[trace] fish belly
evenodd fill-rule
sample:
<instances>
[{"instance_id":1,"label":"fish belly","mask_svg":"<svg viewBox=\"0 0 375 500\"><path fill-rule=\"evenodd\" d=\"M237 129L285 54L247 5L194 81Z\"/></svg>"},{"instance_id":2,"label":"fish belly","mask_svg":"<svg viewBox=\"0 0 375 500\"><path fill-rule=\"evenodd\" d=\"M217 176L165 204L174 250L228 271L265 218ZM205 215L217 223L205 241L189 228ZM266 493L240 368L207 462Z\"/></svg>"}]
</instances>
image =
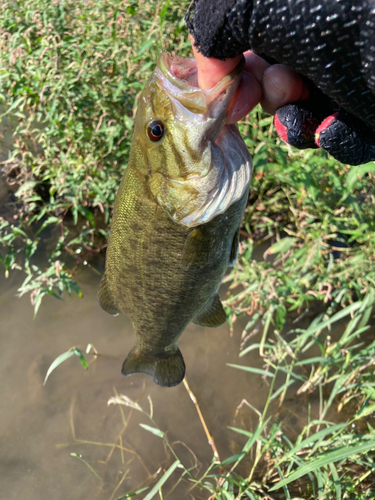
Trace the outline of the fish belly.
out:
<instances>
[{"instance_id":1,"label":"fish belly","mask_svg":"<svg viewBox=\"0 0 375 500\"><path fill-rule=\"evenodd\" d=\"M198 319L205 315L205 308L211 304L215 305L214 299L230 260L234 240L239 243L235 236L240 225L248 193L225 212L206 224L193 228L189 228L174 222L166 212L158 206L141 183L137 183L129 172L121 186L115 208L107 253L105 278L114 304L121 311L131 318L136 332L136 342L137 365L139 356L162 358L170 354L181 356L177 347L177 340L189 322L197 318L196 323L212 326L208 323ZM150 370L137 368L132 371L141 371L152 374ZM162 383L154 378L161 385L175 385L175 383Z\"/></svg>"},{"instance_id":2,"label":"fish belly","mask_svg":"<svg viewBox=\"0 0 375 500\"><path fill-rule=\"evenodd\" d=\"M137 341L151 346L167 346L175 342L186 326L202 309L217 291L228 265L234 235L240 225L247 195L233 205L225 212L208 223L193 229L175 223L147 194L139 185L132 189L132 179L130 175L124 182L119 193L119 202L115 208L107 253L106 274L110 289L118 308L132 319L137 335ZM132 200L120 201L124 192Z\"/></svg>"}]
</instances>

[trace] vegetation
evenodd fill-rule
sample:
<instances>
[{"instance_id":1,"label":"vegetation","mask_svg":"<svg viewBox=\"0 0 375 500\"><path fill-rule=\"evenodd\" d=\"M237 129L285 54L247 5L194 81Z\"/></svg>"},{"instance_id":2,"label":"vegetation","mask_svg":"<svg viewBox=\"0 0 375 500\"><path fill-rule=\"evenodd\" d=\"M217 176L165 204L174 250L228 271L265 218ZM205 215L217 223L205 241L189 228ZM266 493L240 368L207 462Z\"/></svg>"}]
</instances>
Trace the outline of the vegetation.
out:
<instances>
[{"instance_id":1,"label":"vegetation","mask_svg":"<svg viewBox=\"0 0 375 500\"><path fill-rule=\"evenodd\" d=\"M296 151L276 140L271 123L271 118L263 118L259 111L255 111L243 127L248 147L254 152L254 177L250 191L250 202L245 215L242 247L238 264L226 281L232 282L232 293L227 302L236 314L249 313L252 317L246 330L249 334L259 319L263 325L269 316L275 317L277 329L282 329L288 312L296 311L300 314L308 312L310 304L318 301L329 306L327 313L331 315L337 306L343 307L364 296L375 285L375 216L374 207L375 185L375 162L354 168L340 164L321 151ZM263 254L256 262L252 257L253 252L268 242Z\"/></svg>"},{"instance_id":2,"label":"vegetation","mask_svg":"<svg viewBox=\"0 0 375 500\"><path fill-rule=\"evenodd\" d=\"M170 7L168 3L133 0L123 3L113 0L72 0L52 2L48 0L5 1L0 14L0 58L1 62L0 97L5 109L3 117L9 117L14 129L14 147L8 160L4 165L9 177L19 185L14 206L18 218L0 218L0 242L3 246L0 256L7 275L13 269L23 270L27 275L19 294L30 293L36 313L44 295L50 294L61 298L63 291L81 293L73 277L79 267L88 263L93 256L103 250L108 234L109 217L116 191L126 166L137 97L149 75L161 50L165 49L165 40L177 53L187 53L189 45L183 19L187 1ZM56 235L54 248L48 248L48 266L40 267L29 261L42 244L41 239L48 232Z\"/></svg>"},{"instance_id":3,"label":"vegetation","mask_svg":"<svg viewBox=\"0 0 375 500\"><path fill-rule=\"evenodd\" d=\"M176 454L164 431L159 430L151 413L149 430L164 440L173 457L161 479L142 495L149 500L173 480L188 480L198 498L233 499L247 498L366 499L375 498L373 451L375 447L375 433L368 420L375 408L373 366L375 343L366 335L371 321L375 282L375 163L353 168L340 164L321 151L297 151L279 142L274 132L271 119L257 108L240 127L253 156L254 175L243 227L238 264L226 278L229 288L226 306L231 328L240 314L249 316L244 330L241 356L245 363L248 350L257 349L265 364L261 371L245 364L234 366L269 382L267 406L258 414L257 428L229 430L247 438L240 454L220 460L214 453L211 467L203 474L188 468ZM9 182L18 186L8 208L0 205L0 260L7 276L14 271L26 273L19 294L29 294L36 313L46 293L61 298L64 292L81 294L75 275L80 266L95 265L94 257L104 253L115 192L127 164L136 100L162 49L172 50L181 55L189 55L189 44L183 18L189 2L182 0L151 1L80 0L10 0L3 3L0 13L0 94L4 125L13 129L14 143L4 167ZM310 397L317 392L319 399L319 415L311 415L292 442L279 415L287 396ZM112 401L146 413L139 405L120 395ZM340 321L346 324L341 338L331 338L331 328ZM73 347L59 362L75 354L86 365L82 353ZM340 411L339 424L330 417L333 410ZM302 327L302 319L311 318L307 327ZM118 498L127 498L137 493L131 492Z\"/></svg>"}]
</instances>

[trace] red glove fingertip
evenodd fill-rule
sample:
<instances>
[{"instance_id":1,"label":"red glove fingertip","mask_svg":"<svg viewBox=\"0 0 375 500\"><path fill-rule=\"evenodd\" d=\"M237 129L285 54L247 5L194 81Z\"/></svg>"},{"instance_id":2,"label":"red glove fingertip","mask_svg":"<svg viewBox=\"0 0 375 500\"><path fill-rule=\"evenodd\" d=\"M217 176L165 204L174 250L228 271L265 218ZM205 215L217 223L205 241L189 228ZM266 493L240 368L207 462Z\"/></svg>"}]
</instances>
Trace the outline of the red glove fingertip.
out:
<instances>
[{"instance_id":1,"label":"red glove fingertip","mask_svg":"<svg viewBox=\"0 0 375 500\"><path fill-rule=\"evenodd\" d=\"M286 126L281 123L277 114L275 114L274 119L274 125L279 136L284 142L288 142L288 130Z\"/></svg>"},{"instance_id":2,"label":"red glove fingertip","mask_svg":"<svg viewBox=\"0 0 375 500\"><path fill-rule=\"evenodd\" d=\"M330 126L334 120L338 117L338 113L334 113L334 114L327 117L319 126L316 130L315 135L315 143L320 147L321 147L320 140L320 134Z\"/></svg>"}]
</instances>

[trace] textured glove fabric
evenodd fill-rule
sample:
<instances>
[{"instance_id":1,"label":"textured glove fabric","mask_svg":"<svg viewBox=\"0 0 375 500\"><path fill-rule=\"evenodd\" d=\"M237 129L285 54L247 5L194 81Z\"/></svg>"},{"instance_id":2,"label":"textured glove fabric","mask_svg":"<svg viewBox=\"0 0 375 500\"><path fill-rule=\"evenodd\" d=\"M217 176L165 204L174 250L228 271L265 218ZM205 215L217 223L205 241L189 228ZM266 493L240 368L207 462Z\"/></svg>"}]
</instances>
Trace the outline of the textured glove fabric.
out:
<instances>
[{"instance_id":1,"label":"textured glove fabric","mask_svg":"<svg viewBox=\"0 0 375 500\"><path fill-rule=\"evenodd\" d=\"M235 56L249 49L274 62L285 64L307 78L310 89L310 100L303 103L294 103L278 110L275 116L275 124L281 138L298 147L310 147L314 144L324 148L338 160L355 165L375 159L375 0L194 0L186 17L188 27L194 38L198 48L206 57L216 57L222 59Z\"/></svg>"}]
</instances>

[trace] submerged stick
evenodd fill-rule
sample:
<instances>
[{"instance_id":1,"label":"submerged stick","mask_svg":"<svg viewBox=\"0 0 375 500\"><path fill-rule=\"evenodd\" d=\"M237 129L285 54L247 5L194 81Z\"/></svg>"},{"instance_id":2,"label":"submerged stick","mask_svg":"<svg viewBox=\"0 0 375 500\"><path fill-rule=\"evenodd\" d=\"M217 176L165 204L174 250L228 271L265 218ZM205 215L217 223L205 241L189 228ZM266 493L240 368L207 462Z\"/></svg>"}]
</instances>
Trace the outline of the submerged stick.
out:
<instances>
[{"instance_id":1,"label":"submerged stick","mask_svg":"<svg viewBox=\"0 0 375 500\"><path fill-rule=\"evenodd\" d=\"M183 379L183 383L188 393L196 408L199 417L206 435L208 442L212 449L216 460L220 463L221 461L216 447L214 441L213 437L210 433L204 419L201 411L199 405L195 396L191 390L188 384L186 377Z\"/></svg>"}]
</instances>

